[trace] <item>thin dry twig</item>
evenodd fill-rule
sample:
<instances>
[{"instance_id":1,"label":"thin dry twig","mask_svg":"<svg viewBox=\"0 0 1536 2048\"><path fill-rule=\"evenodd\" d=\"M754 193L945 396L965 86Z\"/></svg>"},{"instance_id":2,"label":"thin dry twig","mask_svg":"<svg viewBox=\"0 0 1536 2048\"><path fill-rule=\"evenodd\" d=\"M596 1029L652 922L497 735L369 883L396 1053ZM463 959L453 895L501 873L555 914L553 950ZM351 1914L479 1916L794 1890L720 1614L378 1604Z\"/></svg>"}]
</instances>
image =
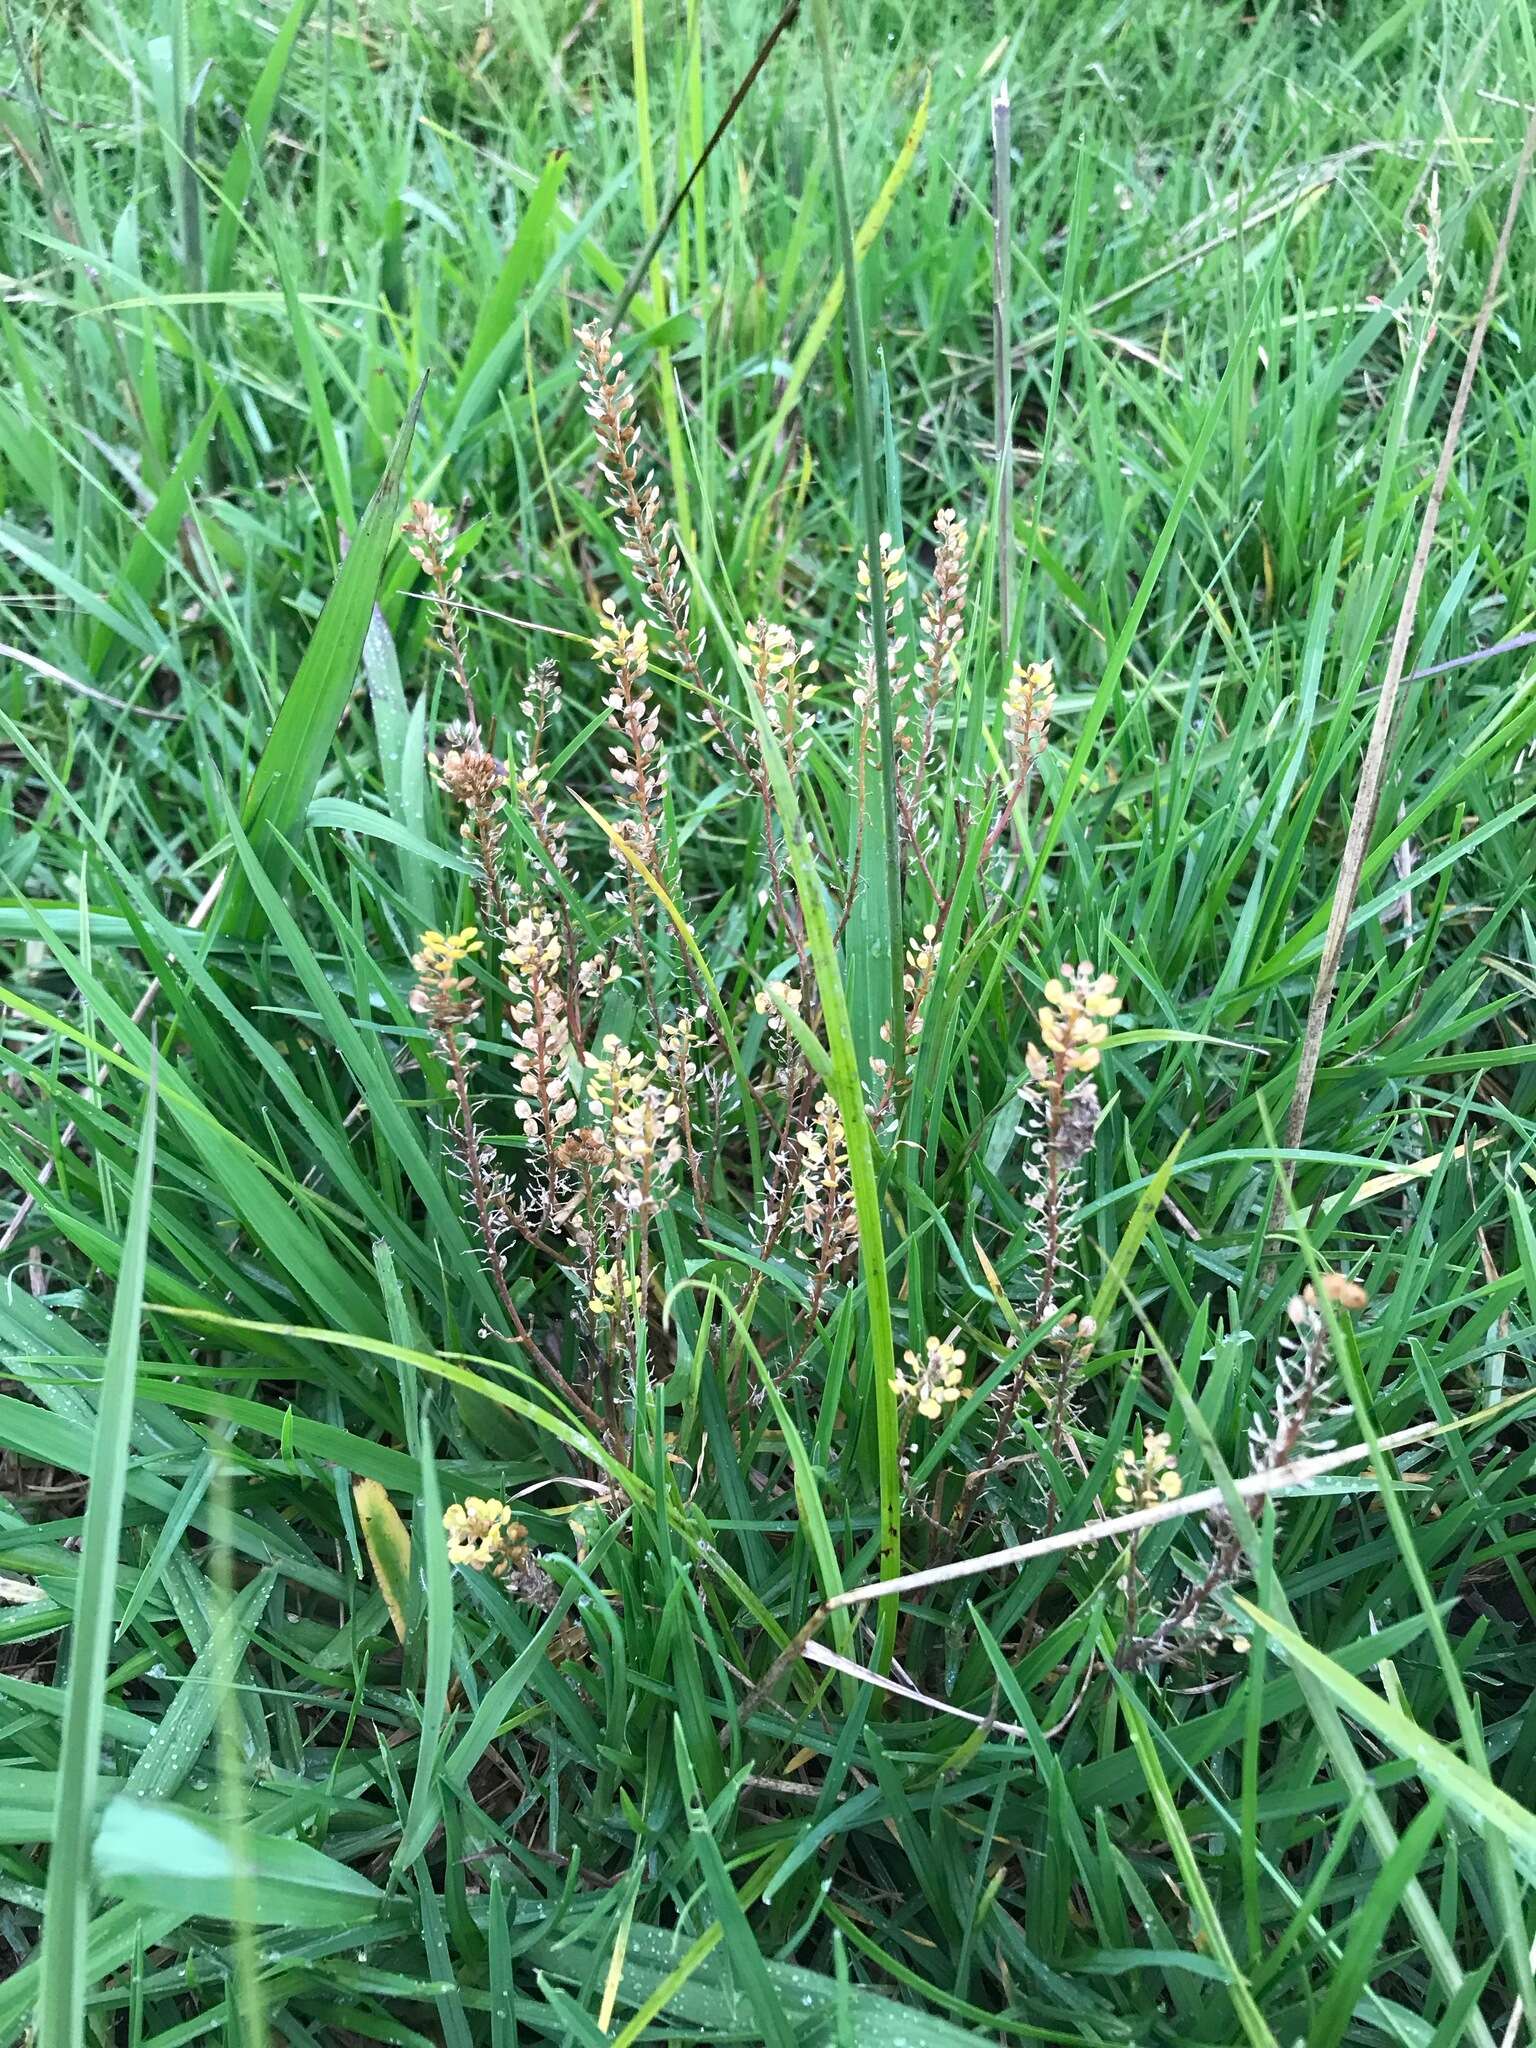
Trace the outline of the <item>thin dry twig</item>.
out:
<instances>
[{"instance_id":1,"label":"thin dry twig","mask_svg":"<svg viewBox=\"0 0 1536 2048\"><path fill-rule=\"evenodd\" d=\"M1027 1739L1029 1731L1019 1725L958 1707L912 1685L900 1682L814 1642L806 1644L804 1653L808 1660L876 1687L892 1695L979 1727Z\"/></svg>"},{"instance_id":2,"label":"thin dry twig","mask_svg":"<svg viewBox=\"0 0 1536 2048\"><path fill-rule=\"evenodd\" d=\"M935 1585L1034 1560L1040 1556L1131 1536L1163 1522L1223 1508L1226 1497L1220 1486L1210 1486L1142 1509L1106 1517L979 1556L954 1560L884 1581L871 1581L836 1594L826 1604L828 1612L870 1600L904 1595ZM1282 1468L1246 1474L1232 1481L1235 1492L1244 1499L1290 1489L1367 1458L1370 1446L1352 1445L1294 1462ZM1408 1426L1379 1440L1382 1450L1395 1450L1428 1440L1450 1428L1469 1426L1479 1416L1469 1416L1449 1425L1437 1421ZM1517 1399L1536 1399L1536 1389L1529 1389L1502 1406L1512 1406ZM1484 1419L1495 1410L1486 1408L1479 1413Z\"/></svg>"},{"instance_id":3,"label":"thin dry twig","mask_svg":"<svg viewBox=\"0 0 1536 2048\"><path fill-rule=\"evenodd\" d=\"M1303 1136L1343 950L1376 817L1389 756L1393 722L1428 563L1462 427L1536 147L1536 115L1532 115L1514 175L1507 212L1490 267L1486 288L1470 340L1410 568L1372 727L1307 1020L1297 1080L1286 1125L1285 1148L1294 1153Z\"/></svg>"},{"instance_id":4,"label":"thin dry twig","mask_svg":"<svg viewBox=\"0 0 1536 2048\"><path fill-rule=\"evenodd\" d=\"M1005 77L993 103L991 114L993 157L993 230L994 436L998 475L998 567L999 633L1005 664L1012 651L1012 525L1014 478L1012 399L1012 359L1010 348L1011 267L1011 103Z\"/></svg>"},{"instance_id":5,"label":"thin dry twig","mask_svg":"<svg viewBox=\"0 0 1536 2048\"><path fill-rule=\"evenodd\" d=\"M792 1663L808 1654L808 1647L833 1612L868 1601L897 1598L938 1585L1018 1566L1045 1555L1057 1554L1106 1541L1120 1541L1162 1523L1225 1508L1226 1495L1220 1486L1210 1486L1122 1514L1113 1515L970 1558L961 1558L883 1581L868 1581L838 1593L816 1608L743 1701L735 1718L738 1726L747 1721ZM1245 1500L1293 1489L1371 1457L1371 1445L1359 1444L1325 1452L1278 1469L1247 1474L1232 1481L1233 1490ZM1514 1411L1536 1398L1536 1388L1528 1389L1448 1423L1437 1420L1409 1426L1377 1439L1380 1452L1394 1452Z\"/></svg>"},{"instance_id":6,"label":"thin dry twig","mask_svg":"<svg viewBox=\"0 0 1536 2048\"><path fill-rule=\"evenodd\" d=\"M0 658L13 660L73 692L134 716L165 722L177 723L182 721L184 714L129 702L84 682L49 662L21 648L8 644L0 644Z\"/></svg>"}]
</instances>

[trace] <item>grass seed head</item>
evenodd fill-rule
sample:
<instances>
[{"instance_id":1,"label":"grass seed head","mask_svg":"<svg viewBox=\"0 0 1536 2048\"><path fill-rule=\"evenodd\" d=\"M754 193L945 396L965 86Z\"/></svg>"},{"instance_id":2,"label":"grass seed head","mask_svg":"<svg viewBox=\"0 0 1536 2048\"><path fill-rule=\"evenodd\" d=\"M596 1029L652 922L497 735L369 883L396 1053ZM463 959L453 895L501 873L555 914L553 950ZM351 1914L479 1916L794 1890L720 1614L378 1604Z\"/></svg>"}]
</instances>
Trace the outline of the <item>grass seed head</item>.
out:
<instances>
[{"instance_id":1,"label":"grass seed head","mask_svg":"<svg viewBox=\"0 0 1536 2048\"><path fill-rule=\"evenodd\" d=\"M965 1351L951 1340L928 1336L921 1354L908 1348L903 1354L904 1370L898 1371L890 1382L892 1390L919 1415L929 1420L939 1420L946 1406L956 1403L965 1395L964 1379Z\"/></svg>"},{"instance_id":2,"label":"grass seed head","mask_svg":"<svg viewBox=\"0 0 1536 2048\"><path fill-rule=\"evenodd\" d=\"M1127 1445L1120 1453L1116 1465L1114 1492L1117 1502L1130 1509L1145 1509L1178 1497L1184 1487L1172 1452L1170 1435L1167 1431L1143 1430L1140 1452Z\"/></svg>"},{"instance_id":3,"label":"grass seed head","mask_svg":"<svg viewBox=\"0 0 1536 2048\"><path fill-rule=\"evenodd\" d=\"M432 928L422 934L419 950L411 957L417 980L410 997L411 1011L425 1018L436 1034L466 1029L480 1010L473 975L463 971L470 960L482 950L475 926L448 935Z\"/></svg>"},{"instance_id":4,"label":"grass seed head","mask_svg":"<svg viewBox=\"0 0 1536 2048\"><path fill-rule=\"evenodd\" d=\"M1004 705L1006 738L1013 757L1016 777L1021 783L1028 780L1047 744L1056 698L1052 661L1016 664L1005 690Z\"/></svg>"}]
</instances>

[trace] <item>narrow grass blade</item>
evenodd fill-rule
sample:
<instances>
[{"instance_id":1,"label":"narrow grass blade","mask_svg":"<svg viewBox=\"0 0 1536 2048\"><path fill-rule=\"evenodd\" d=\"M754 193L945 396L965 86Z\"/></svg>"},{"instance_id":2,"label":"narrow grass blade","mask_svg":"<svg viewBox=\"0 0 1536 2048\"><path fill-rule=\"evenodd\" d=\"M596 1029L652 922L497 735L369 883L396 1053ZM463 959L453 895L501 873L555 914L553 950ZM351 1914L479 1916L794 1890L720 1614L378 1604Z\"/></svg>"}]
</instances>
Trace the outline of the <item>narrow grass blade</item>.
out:
<instances>
[{"instance_id":1,"label":"narrow grass blade","mask_svg":"<svg viewBox=\"0 0 1536 2048\"><path fill-rule=\"evenodd\" d=\"M873 600L869 607L876 689L880 792L879 819L866 820L866 845L881 882L871 893L867 941L877 972L883 964L887 977L886 1032L896 1091L902 1091L905 1063L902 884L895 721L887 614L882 592L881 549L881 501L876 460L869 361L860 288L860 261L849 197L828 0L810 0L821 64L834 196L844 281L843 305L861 486L865 552Z\"/></svg>"},{"instance_id":2,"label":"narrow grass blade","mask_svg":"<svg viewBox=\"0 0 1536 2048\"><path fill-rule=\"evenodd\" d=\"M1012 569L1014 518L1014 473L1011 320L1012 289L1011 104L1005 77L992 104L993 210L994 456L996 469L998 605L998 631L1005 662L1012 648Z\"/></svg>"},{"instance_id":3,"label":"narrow grass blade","mask_svg":"<svg viewBox=\"0 0 1536 2048\"><path fill-rule=\"evenodd\" d=\"M425 386L417 390L398 435L386 469L349 550L254 771L243 808L242 822L255 854L271 875L282 873L284 849L300 829L355 678L384 566L394 541L406 464ZM224 890L216 930L223 936L248 936L254 925L254 897L246 876L234 872Z\"/></svg>"},{"instance_id":4,"label":"narrow grass blade","mask_svg":"<svg viewBox=\"0 0 1536 2048\"><path fill-rule=\"evenodd\" d=\"M420 1856L437 1822L440 1805L439 1756L446 1721L454 1615L451 1572L443 1529L441 1496L428 1416L423 1414L420 1450L422 1566L425 1588L427 1642L415 1770L407 1818L390 1868L398 1874Z\"/></svg>"},{"instance_id":5,"label":"narrow grass blade","mask_svg":"<svg viewBox=\"0 0 1536 2048\"><path fill-rule=\"evenodd\" d=\"M274 38L269 55L245 108L243 126L231 153L218 196L219 218L209 248L206 285L210 293L222 293L229 281L243 210L294 45L315 0L293 0Z\"/></svg>"},{"instance_id":6,"label":"narrow grass blade","mask_svg":"<svg viewBox=\"0 0 1536 2048\"><path fill-rule=\"evenodd\" d=\"M141 610L165 575L167 559L175 545L177 532L188 508L191 486L206 455L213 428L225 401L221 393L206 410L126 555L108 593L112 611L130 614ZM126 643L106 617L98 617L89 639L87 657L92 672L99 678L110 672L112 658L122 652Z\"/></svg>"},{"instance_id":7,"label":"narrow grass blade","mask_svg":"<svg viewBox=\"0 0 1536 2048\"><path fill-rule=\"evenodd\" d=\"M564 151L551 155L532 194L526 199L517 231L501 269L479 309L453 396L450 442L456 444L493 402L497 383L521 338L518 318L525 292L545 261L558 195L571 159Z\"/></svg>"},{"instance_id":8,"label":"narrow grass blade","mask_svg":"<svg viewBox=\"0 0 1536 2048\"><path fill-rule=\"evenodd\" d=\"M1092 1315L1100 1324L1118 1302L1125 1287L1137 1252L1172 1181L1182 1151L1189 1135L1187 1129L1180 1137L1141 1195L1111 1258L1094 1299Z\"/></svg>"},{"instance_id":9,"label":"narrow grass blade","mask_svg":"<svg viewBox=\"0 0 1536 2048\"><path fill-rule=\"evenodd\" d=\"M76 1613L59 1756L59 1783L43 1925L39 2036L44 2048L79 2048L83 2042L91 1894L91 1847L109 1651L115 1627L116 1578L132 1426L156 1148L156 1081L152 1072L140 1126L138 1162L129 1208L93 1445L91 1478L76 1595Z\"/></svg>"},{"instance_id":10,"label":"narrow grass blade","mask_svg":"<svg viewBox=\"0 0 1536 2048\"><path fill-rule=\"evenodd\" d=\"M686 1735L680 1720L673 1720L673 1746L684 1793L688 1803L689 1837L714 1915L720 1926L730 1970L754 2016L765 2048L794 2048L795 2037L782 2001L771 1982L765 1962L713 1833L712 1811L706 1811L689 1759Z\"/></svg>"}]
</instances>

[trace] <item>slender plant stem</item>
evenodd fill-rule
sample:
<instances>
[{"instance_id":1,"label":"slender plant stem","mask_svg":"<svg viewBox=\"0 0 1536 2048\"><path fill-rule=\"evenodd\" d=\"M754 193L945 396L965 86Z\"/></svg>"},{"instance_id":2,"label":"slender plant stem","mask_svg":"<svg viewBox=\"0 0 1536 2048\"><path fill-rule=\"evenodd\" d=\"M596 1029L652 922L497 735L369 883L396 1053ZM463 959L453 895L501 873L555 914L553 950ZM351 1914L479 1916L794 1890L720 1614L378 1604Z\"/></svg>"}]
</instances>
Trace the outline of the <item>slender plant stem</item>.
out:
<instances>
[{"instance_id":1,"label":"slender plant stem","mask_svg":"<svg viewBox=\"0 0 1536 2048\"><path fill-rule=\"evenodd\" d=\"M44 2048L85 2048L87 1987L86 1946L91 1924L91 1846L95 1837L109 1659L115 1624L115 1587L129 1467L156 1148L157 1056L152 1055L148 1097L139 1129L137 1164L118 1271L107 1357L98 1398L75 1609L63 1703L54 1816L53 1852L49 1864L41 1942L37 2038Z\"/></svg>"},{"instance_id":2,"label":"slender plant stem","mask_svg":"<svg viewBox=\"0 0 1536 2048\"><path fill-rule=\"evenodd\" d=\"M871 590L870 614L874 660L884 835L884 882L889 963L889 1055L896 1084L902 1082L905 1058L903 1019L902 903L898 795L888 633L881 572L881 526L867 347L862 311L854 230L847 188L828 0L812 0L812 15L823 75L834 200L845 276L844 305Z\"/></svg>"},{"instance_id":3,"label":"slender plant stem","mask_svg":"<svg viewBox=\"0 0 1536 2048\"><path fill-rule=\"evenodd\" d=\"M212 1516L211 1575L217 1603L213 1641L222 1651L215 1663L218 1809L231 1865L234 1965L230 1993L233 2010L230 2039L235 2048L261 2048L271 2038L266 2017L266 2000L255 1936L258 1902L255 1874L251 1864L240 1707L233 1680L239 1650L231 1642L235 1593L233 1556L234 1504L229 1442L221 1436L215 1440L210 1504Z\"/></svg>"},{"instance_id":4,"label":"slender plant stem","mask_svg":"<svg viewBox=\"0 0 1536 2048\"><path fill-rule=\"evenodd\" d=\"M1409 572L1363 766L1306 1025L1297 1080L1286 1125L1285 1146L1290 1153L1301 1145L1344 946L1390 757L1394 717L1428 563L1464 419L1536 147L1536 117L1532 115L1513 179L1507 211L1489 271L1485 292L1469 343Z\"/></svg>"},{"instance_id":5,"label":"slender plant stem","mask_svg":"<svg viewBox=\"0 0 1536 2048\"><path fill-rule=\"evenodd\" d=\"M997 472L997 548L999 631L1005 669L1012 651L1012 511L1014 484L1012 358L1009 342L1009 311L1011 303L1011 103L1005 78L992 107L994 249L993 254L994 443Z\"/></svg>"}]
</instances>

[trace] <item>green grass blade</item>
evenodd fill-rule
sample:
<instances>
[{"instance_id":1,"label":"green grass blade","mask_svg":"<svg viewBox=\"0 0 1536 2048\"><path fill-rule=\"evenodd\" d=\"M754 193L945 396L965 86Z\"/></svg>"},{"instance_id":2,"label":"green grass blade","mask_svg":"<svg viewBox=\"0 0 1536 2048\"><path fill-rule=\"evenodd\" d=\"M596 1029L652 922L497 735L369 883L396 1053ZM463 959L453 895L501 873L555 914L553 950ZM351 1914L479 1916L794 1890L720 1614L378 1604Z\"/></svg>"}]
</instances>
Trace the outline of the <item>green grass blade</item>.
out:
<instances>
[{"instance_id":1,"label":"green grass blade","mask_svg":"<svg viewBox=\"0 0 1536 2048\"><path fill-rule=\"evenodd\" d=\"M91 1860L108 1657L115 1628L116 1580L132 1427L156 1149L156 1083L152 1072L140 1122L138 1160L129 1207L93 1443L91 1477L76 1594L76 1611L59 1754L59 1783L43 1925L38 2019L40 2048L80 2048L84 2041L91 1903Z\"/></svg>"},{"instance_id":2,"label":"green grass blade","mask_svg":"<svg viewBox=\"0 0 1536 2048\"><path fill-rule=\"evenodd\" d=\"M1415 1765L1425 1782L1481 1834L1497 1836L1507 1843L1527 1882L1536 1881L1536 1815L1414 1722L1402 1709L1372 1690L1290 1628L1240 1595L1235 1603L1256 1627L1263 1629L1288 1659L1322 1684L1343 1712Z\"/></svg>"},{"instance_id":3,"label":"green grass blade","mask_svg":"<svg viewBox=\"0 0 1536 2048\"><path fill-rule=\"evenodd\" d=\"M406 464L425 387L419 387L399 431L384 474L348 552L254 770L242 810L242 824L256 857L271 875L282 873L284 850L300 829L353 684L386 560L394 543ZM216 931L224 936L248 935L253 925L254 898L246 877L237 872L229 877L217 914Z\"/></svg>"},{"instance_id":4,"label":"green grass blade","mask_svg":"<svg viewBox=\"0 0 1536 2048\"><path fill-rule=\"evenodd\" d=\"M293 0L279 27L266 62L247 103L240 133L232 150L218 196L219 218L210 244L207 265L207 286L211 294L224 291L229 282L242 214L294 46L315 0Z\"/></svg>"},{"instance_id":5,"label":"green grass blade","mask_svg":"<svg viewBox=\"0 0 1536 2048\"><path fill-rule=\"evenodd\" d=\"M871 889L867 945L878 976L883 967L888 991L887 1019L890 1057L897 1087L902 1085L905 1067L903 968L904 931L895 724L887 614L882 589L881 562L882 504L876 458L870 369L860 286L860 265L849 195L828 0L812 0L812 15L822 71L834 198L844 280L844 311L864 522L864 546L872 595L869 614L873 640L879 755L879 816L866 819L866 844L879 887Z\"/></svg>"},{"instance_id":6,"label":"green grass blade","mask_svg":"<svg viewBox=\"0 0 1536 2048\"><path fill-rule=\"evenodd\" d=\"M447 438L455 446L493 403L497 386L521 337L517 319L526 292L546 260L560 190L571 160L564 151L551 155L532 194L526 199L513 243L492 286L480 307L454 390L451 408L453 425Z\"/></svg>"},{"instance_id":7,"label":"green grass blade","mask_svg":"<svg viewBox=\"0 0 1536 2048\"><path fill-rule=\"evenodd\" d=\"M396 1874L408 1868L420 1855L438 1820L441 1797L438 1759L446 1724L454 1618L452 1577L443 1527L441 1491L427 1416L421 1426L419 1543L412 1543L413 1555L419 1551L425 1591L426 1633L426 1661L420 1706L420 1729L409 1809L391 1867Z\"/></svg>"}]
</instances>

